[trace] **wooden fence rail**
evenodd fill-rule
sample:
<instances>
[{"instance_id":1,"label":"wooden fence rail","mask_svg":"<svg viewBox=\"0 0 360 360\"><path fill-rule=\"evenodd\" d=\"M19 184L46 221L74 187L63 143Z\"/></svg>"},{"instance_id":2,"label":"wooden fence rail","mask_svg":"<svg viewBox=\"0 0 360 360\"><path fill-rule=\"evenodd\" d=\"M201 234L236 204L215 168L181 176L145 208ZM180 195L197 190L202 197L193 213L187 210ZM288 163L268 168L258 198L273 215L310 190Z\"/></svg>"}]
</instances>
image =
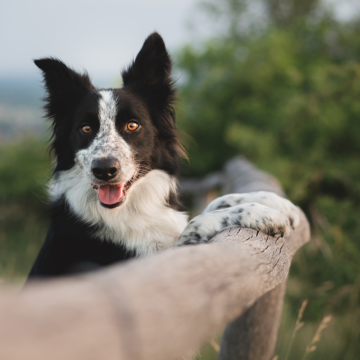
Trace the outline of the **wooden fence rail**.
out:
<instances>
[{"instance_id":1,"label":"wooden fence rail","mask_svg":"<svg viewBox=\"0 0 360 360\"><path fill-rule=\"evenodd\" d=\"M286 285L285 280L273 289L257 299L255 303L241 316L232 322L226 327L222 337L219 360L268 360L272 358L275 347L281 314ZM201 212L206 204L207 194L216 187L222 194L233 193L243 193L255 191L272 191L281 196L285 196L280 184L275 178L257 168L243 157L236 157L226 164L223 171L210 174L202 180L186 180L181 183L181 191L185 194L191 194L194 198L194 207L196 212ZM296 250L310 239L309 225L304 215L300 227L285 241L286 247L290 250L291 258Z\"/></svg>"},{"instance_id":2,"label":"wooden fence rail","mask_svg":"<svg viewBox=\"0 0 360 360\"><path fill-rule=\"evenodd\" d=\"M253 230L237 228L225 231L215 236L212 243L171 249L148 258L135 260L80 277L51 281L34 286L18 296L3 293L0 297L0 359L9 360L49 360L90 360L94 359L119 360L161 360L178 359L200 346L228 323L233 321L226 329L220 353L220 359L238 359L269 360L273 351L282 304L284 285L293 255L297 249L309 240L309 226L302 213L301 223L288 238L278 240ZM234 159L225 168L222 178L215 186L228 186L227 192L263 190L282 191L275 180L260 172L243 159ZM188 184L183 183L183 192ZM237 176L244 176L238 182Z\"/></svg>"}]
</instances>

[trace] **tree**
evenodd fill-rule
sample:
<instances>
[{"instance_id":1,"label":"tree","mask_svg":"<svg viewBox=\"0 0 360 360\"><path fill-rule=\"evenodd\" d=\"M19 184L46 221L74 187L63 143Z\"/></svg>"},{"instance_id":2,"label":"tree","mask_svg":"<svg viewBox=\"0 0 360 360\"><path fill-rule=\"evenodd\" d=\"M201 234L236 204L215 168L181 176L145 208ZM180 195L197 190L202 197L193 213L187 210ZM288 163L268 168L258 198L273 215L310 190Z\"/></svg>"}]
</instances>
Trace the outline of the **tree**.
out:
<instances>
[{"instance_id":1,"label":"tree","mask_svg":"<svg viewBox=\"0 0 360 360\"><path fill-rule=\"evenodd\" d=\"M186 46L178 55L177 64L185 80L182 85L178 119L181 129L191 137L185 141L190 155L190 165L186 166L189 175L202 175L220 168L227 159L237 154L243 154L262 168L272 173L281 180L289 197L305 210L312 224L315 242L295 262L292 274L306 284L304 293L311 298L311 291L323 282L330 281L334 284L334 292L346 284L354 284L360 271L360 186L358 180L360 172L360 142L357 137L360 132L360 65L356 60L360 57L359 17L347 23L336 20L331 11L318 1L282 0L257 1L259 13L254 15L251 8L256 3L237 0L213 1L206 6L215 20L222 22L223 32L199 47ZM318 318L329 305L331 294L313 300L312 319ZM359 345L345 343L352 335L342 333L343 349L348 346L349 355L360 351ZM346 299L330 306L340 314L345 313L340 303ZM300 298L294 296L292 300L293 312L297 311ZM359 305L350 311L359 313ZM246 27L239 23L247 18Z\"/></svg>"}]
</instances>

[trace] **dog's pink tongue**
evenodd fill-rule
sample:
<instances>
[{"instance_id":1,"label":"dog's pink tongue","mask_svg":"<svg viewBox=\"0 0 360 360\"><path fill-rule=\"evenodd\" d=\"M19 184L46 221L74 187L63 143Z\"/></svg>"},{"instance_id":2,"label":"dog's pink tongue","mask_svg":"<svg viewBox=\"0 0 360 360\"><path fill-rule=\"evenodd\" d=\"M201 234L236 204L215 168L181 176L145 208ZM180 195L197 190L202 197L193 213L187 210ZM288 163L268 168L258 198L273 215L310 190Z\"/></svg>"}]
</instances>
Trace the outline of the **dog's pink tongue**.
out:
<instances>
[{"instance_id":1,"label":"dog's pink tongue","mask_svg":"<svg viewBox=\"0 0 360 360\"><path fill-rule=\"evenodd\" d=\"M120 201L120 200L122 196L124 186L125 185L122 184L118 185L104 185L99 187L98 192L99 198L101 202L108 205L112 205Z\"/></svg>"}]
</instances>

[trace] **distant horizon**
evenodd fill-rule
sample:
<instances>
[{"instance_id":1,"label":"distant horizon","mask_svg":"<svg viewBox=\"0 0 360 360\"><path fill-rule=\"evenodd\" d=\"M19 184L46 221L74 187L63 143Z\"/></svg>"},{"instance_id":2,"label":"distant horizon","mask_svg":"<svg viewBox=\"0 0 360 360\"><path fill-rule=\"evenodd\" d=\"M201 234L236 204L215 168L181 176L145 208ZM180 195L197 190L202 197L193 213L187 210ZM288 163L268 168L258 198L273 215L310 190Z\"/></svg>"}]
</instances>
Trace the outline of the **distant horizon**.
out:
<instances>
[{"instance_id":1,"label":"distant horizon","mask_svg":"<svg viewBox=\"0 0 360 360\"><path fill-rule=\"evenodd\" d=\"M41 79L40 71L36 72L38 73L30 74L32 73L16 74L0 75L0 88L4 86L16 87L22 85L27 85L25 86L31 85L31 87L40 86L38 87L43 88L42 77ZM120 72L119 70L118 76L111 77L101 76L96 76L96 77L89 75L92 81L96 87L111 87L111 83L115 83L119 79L121 78ZM1 97L0 100L1 103Z\"/></svg>"}]
</instances>

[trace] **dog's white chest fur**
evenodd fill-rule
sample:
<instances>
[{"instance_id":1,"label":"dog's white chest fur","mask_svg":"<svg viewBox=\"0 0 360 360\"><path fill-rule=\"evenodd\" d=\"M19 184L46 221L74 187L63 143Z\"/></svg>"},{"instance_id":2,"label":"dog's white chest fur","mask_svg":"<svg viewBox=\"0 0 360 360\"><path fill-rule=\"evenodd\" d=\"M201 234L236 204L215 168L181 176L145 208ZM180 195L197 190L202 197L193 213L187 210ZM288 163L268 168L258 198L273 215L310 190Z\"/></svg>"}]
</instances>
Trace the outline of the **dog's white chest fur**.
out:
<instances>
[{"instance_id":1,"label":"dog's white chest fur","mask_svg":"<svg viewBox=\"0 0 360 360\"><path fill-rule=\"evenodd\" d=\"M187 224L187 215L177 211L167 206L167 199L171 191L176 192L176 179L161 170L152 170L145 176L134 183L129 192L126 202L117 208L109 209L102 207L99 202L97 193L92 187L81 166L75 165L72 169L58 173L56 178L50 188L50 194L53 201L64 195L74 213L82 220L90 224L100 226L97 234L101 239L123 244L130 250L136 250L138 255L143 256L168 248L174 245Z\"/></svg>"}]
</instances>

